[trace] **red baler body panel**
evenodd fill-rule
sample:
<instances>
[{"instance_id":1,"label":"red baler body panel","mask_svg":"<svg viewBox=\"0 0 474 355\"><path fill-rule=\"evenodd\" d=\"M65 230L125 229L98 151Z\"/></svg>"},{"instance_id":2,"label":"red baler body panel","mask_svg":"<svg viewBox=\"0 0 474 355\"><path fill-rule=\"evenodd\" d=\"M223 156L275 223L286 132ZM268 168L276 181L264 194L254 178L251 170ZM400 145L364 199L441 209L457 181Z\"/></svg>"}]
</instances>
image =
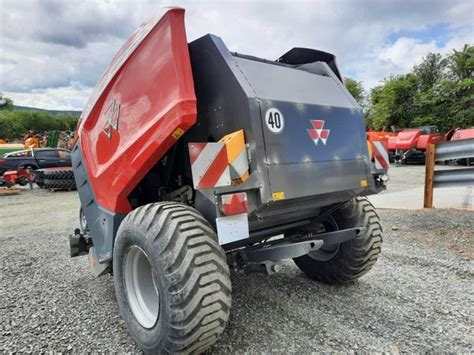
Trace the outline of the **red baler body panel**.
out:
<instances>
[{"instance_id":1,"label":"red baler body panel","mask_svg":"<svg viewBox=\"0 0 474 355\"><path fill-rule=\"evenodd\" d=\"M418 140L420 136L420 131L418 130L405 130L407 131L402 131L398 133L396 144L396 149L401 150L406 150L416 146Z\"/></svg>"},{"instance_id":2,"label":"red baler body panel","mask_svg":"<svg viewBox=\"0 0 474 355\"><path fill-rule=\"evenodd\" d=\"M133 34L116 55L95 88L80 119L77 130L77 136L81 145L81 151L91 185L98 203L109 210L118 213L128 213L131 209L128 200L128 195L146 174L186 130L196 123L197 111L193 79L184 23L184 9L168 8L147 21Z\"/></svg>"},{"instance_id":3,"label":"red baler body panel","mask_svg":"<svg viewBox=\"0 0 474 355\"><path fill-rule=\"evenodd\" d=\"M419 150L426 150L428 144L435 143L441 141L442 139L439 133L431 133L433 134L420 135L416 147Z\"/></svg>"},{"instance_id":4,"label":"red baler body panel","mask_svg":"<svg viewBox=\"0 0 474 355\"><path fill-rule=\"evenodd\" d=\"M470 129L466 129L456 130L451 139L452 140L458 140L474 138L474 128L468 128Z\"/></svg>"},{"instance_id":5,"label":"red baler body panel","mask_svg":"<svg viewBox=\"0 0 474 355\"><path fill-rule=\"evenodd\" d=\"M419 129L410 129L399 132L397 137L390 137L388 144L389 150L393 151L398 150L405 150L414 149L422 151L425 151L428 144L431 143L435 143L441 141L442 139L439 133L421 134L423 132Z\"/></svg>"},{"instance_id":6,"label":"red baler body panel","mask_svg":"<svg viewBox=\"0 0 474 355\"><path fill-rule=\"evenodd\" d=\"M397 136L393 136L388 138L388 150L390 151L394 151L398 148L396 148Z\"/></svg>"}]
</instances>

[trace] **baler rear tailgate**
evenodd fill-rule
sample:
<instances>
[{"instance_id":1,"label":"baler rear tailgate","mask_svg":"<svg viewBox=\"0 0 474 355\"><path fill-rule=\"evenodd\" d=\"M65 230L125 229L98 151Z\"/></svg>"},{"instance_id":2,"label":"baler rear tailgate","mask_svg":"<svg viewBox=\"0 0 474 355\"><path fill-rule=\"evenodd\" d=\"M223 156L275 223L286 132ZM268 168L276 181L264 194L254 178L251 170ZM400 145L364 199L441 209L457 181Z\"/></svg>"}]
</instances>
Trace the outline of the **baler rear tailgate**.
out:
<instances>
[{"instance_id":1,"label":"baler rear tailgate","mask_svg":"<svg viewBox=\"0 0 474 355\"><path fill-rule=\"evenodd\" d=\"M262 100L260 104L267 166L271 191L273 193L284 192L285 199L363 188L367 177L366 165L368 160L367 145L365 137L362 116L360 111L342 107L331 107L315 105L300 104L278 101ZM283 127L280 132L274 134L268 121L276 118L268 116L275 108L282 117L276 117L281 120Z\"/></svg>"},{"instance_id":2,"label":"baler rear tailgate","mask_svg":"<svg viewBox=\"0 0 474 355\"><path fill-rule=\"evenodd\" d=\"M263 122L263 129L267 164L272 165L276 164L299 163L362 159L367 156L367 146L363 121L361 113L355 110L339 107L333 107L329 108L316 105L298 104L287 102L278 101L262 100L260 105ZM284 126L280 133L273 133L267 126L267 112L276 108L281 113Z\"/></svg>"},{"instance_id":3,"label":"baler rear tailgate","mask_svg":"<svg viewBox=\"0 0 474 355\"><path fill-rule=\"evenodd\" d=\"M288 199L292 199L314 195L318 195L335 192L351 190L355 192L360 192L367 184L367 174L364 161L360 160L347 160L344 161L310 162L302 164L286 164L272 165L268 166L270 186L274 200L281 198Z\"/></svg>"},{"instance_id":4,"label":"baler rear tailgate","mask_svg":"<svg viewBox=\"0 0 474 355\"><path fill-rule=\"evenodd\" d=\"M190 44L190 49L199 113L198 123L189 135L195 142L206 141L211 137L217 140L232 132L244 130L248 153L250 176L255 178L253 184L243 183L248 187L257 188L259 192L257 207L277 205L269 202L277 200L300 199L330 194L335 197L322 203L331 204L349 199L370 187L371 169L362 110L332 69L324 62L319 61L298 65L275 62L230 52L220 38L210 35L197 40ZM236 190L244 187L234 186Z\"/></svg>"}]
</instances>

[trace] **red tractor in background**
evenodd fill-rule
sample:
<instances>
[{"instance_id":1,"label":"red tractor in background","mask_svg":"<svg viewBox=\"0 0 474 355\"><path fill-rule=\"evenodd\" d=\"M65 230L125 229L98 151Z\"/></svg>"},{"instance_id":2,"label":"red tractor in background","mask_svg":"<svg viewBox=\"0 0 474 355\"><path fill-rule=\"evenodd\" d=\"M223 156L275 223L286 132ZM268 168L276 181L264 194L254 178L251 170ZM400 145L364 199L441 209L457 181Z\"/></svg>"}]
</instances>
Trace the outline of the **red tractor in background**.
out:
<instances>
[{"instance_id":1,"label":"red tractor in background","mask_svg":"<svg viewBox=\"0 0 474 355\"><path fill-rule=\"evenodd\" d=\"M395 163L403 164L407 164L410 162L424 162L426 148L428 144L438 142L443 140L436 126L422 126L422 127L403 129L395 136L389 137L388 142L388 150L393 155Z\"/></svg>"},{"instance_id":2,"label":"red tractor in background","mask_svg":"<svg viewBox=\"0 0 474 355\"><path fill-rule=\"evenodd\" d=\"M17 184L21 186L25 186L29 184L31 189L33 188L33 182L35 181L35 177L32 170L28 168L19 168L16 170L10 170L5 172L0 178L0 186L12 187Z\"/></svg>"}]
</instances>

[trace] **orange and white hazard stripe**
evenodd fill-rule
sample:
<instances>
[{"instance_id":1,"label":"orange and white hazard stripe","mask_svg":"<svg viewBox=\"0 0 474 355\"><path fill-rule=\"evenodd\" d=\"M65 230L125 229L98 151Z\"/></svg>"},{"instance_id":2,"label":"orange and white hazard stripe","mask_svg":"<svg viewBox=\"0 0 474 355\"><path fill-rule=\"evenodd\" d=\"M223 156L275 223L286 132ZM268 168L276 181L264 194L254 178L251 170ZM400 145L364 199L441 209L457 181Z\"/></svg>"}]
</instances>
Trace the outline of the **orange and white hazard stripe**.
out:
<instances>
[{"instance_id":1,"label":"orange and white hazard stripe","mask_svg":"<svg viewBox=\"0 0 474 355\"><path fill-rule=\"evenodd\" d=\"M228 162L230 169L231 178L234 184L240 184L247 180L249 176L249 166L247 152L243 129L235 132L228 134L218 141L226 145L227 154L228 158Z\"/></svg>"},{"instance_id":2,"label":"orange and white hazard stripe","mask_svg":"<svg viewBox=\"0 0 474 355\"><path fill-rule=\"evenodd\" d=\"M204 189L231 185L231 177L228 162L226 147L224 143L189 143L188 147L190 156L194 189Z\"/></svg>"},{"instance_id":3,"label":"orange and white hazard stripe","mask_svg":"<svg viewBox=\"0 0 474 355\"><path fill-rule=\"evenodd\" d=\"M387 149L383 143L379 141L372 141L373 149L374 160L376 169L381 170L387 170L389 167L389 158L388 154Z\"/></svg>"}]
</instances>

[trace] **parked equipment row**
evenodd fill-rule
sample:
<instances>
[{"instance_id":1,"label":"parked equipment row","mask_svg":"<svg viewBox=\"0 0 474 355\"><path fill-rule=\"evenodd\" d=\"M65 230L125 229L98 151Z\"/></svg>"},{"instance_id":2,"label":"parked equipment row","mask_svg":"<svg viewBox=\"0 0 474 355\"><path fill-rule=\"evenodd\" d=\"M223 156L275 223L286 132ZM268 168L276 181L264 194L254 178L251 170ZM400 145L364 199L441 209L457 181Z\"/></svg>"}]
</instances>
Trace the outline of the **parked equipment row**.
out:
<instances>
[{"instance_id":1,"label":"parked equipment row","mask_svg":"<svg viewBox=\"0 0 474 355\"><path fill-rule=\"evenodd\" d=\"M474 138L474 128L460 129L452 129L445 134L444 137L440 134L436 126L423 126L421 127L404 129L397 132L379 132L371 131L367 132L367 137L368 141L373 143L378 142L384 145L389 153L389 157L392 162L403 164L407 164L411 162L417 162L424 163L427 148L429 144L433 144L445 141L454 141ZM464 165L469 164L469 160L463 158L455 160L457 164ZM469 158L474 162L474 157Z\"/></svg>"}]
</instances>

